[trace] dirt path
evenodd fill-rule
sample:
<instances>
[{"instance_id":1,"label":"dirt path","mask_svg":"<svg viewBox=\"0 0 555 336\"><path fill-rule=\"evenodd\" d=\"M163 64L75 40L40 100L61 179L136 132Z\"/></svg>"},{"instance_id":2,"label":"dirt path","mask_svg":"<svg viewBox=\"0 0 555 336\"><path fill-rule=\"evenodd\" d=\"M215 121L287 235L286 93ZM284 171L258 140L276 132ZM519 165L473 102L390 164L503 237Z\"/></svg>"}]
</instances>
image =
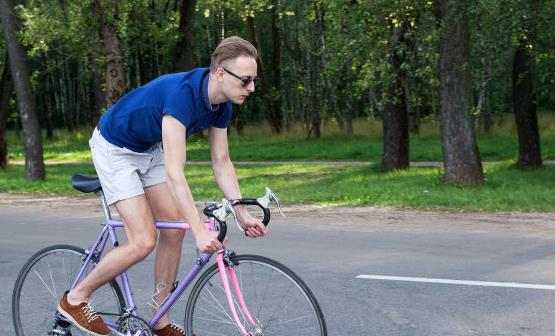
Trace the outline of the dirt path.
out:
<instances>
[{"instance_id":1,"label":"dirt path","mask_svg":"<svg viewBox=\"0 0 555 336\"><path fill-rule=\"evenodd\" d=\"M530 213L514 212L498 212L494 213L478 212L459 212L401 209L382 207L356 207L352 208L332 206L304 205L285 204L283 208L288 217L282 219L275 211L272 216L276 223L284 221L299 224L311 224L321 230L358 231L367 232L389 230L431 231L446 230L494 231L515 230L527 235L555 235L555 213L549 212L534 212ZM98 199L94 197L74 197L50 195L0 193L0 215L4 209L28 210L35 212L42 212L46 215L57 215L64 214L86 218L95 217L102 218L102 212ZM197 206L201 208L203 204L199 202ZM112 213L116 213L115 208Z\"/></svg>"}]
</instances>

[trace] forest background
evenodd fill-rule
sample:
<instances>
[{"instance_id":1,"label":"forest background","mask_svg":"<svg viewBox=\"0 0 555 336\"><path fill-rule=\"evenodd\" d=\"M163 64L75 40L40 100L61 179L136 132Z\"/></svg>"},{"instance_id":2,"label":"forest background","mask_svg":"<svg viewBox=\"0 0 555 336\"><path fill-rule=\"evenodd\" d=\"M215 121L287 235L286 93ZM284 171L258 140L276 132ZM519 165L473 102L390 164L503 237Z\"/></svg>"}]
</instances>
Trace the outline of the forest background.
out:
<instances>
[{"instance_id":1,"label":"forest background","mask_svg":"<svg viewBox=\"0 0 555 336\"><path fill-rule=\"evenodd\" d=\"M364 204L480 210L554 210L553 169L543 161L555 158L555 119L552 115L555 98L555 0L376 1L338 0L196 0L3 0L0 6L3 33L0 107L0 191L69 193L69 177L77 171L93 173L86 141L101 114L127 92L163 74L209 65L211 52L222 38L237 35L251 41L259 50L259 87L245 106L236 106L230 128L232 159L244 161L265 161L266 166L239 165L238 170L244 190L258 193L265 184L279 187L290 202L310 202L352 205ZM194 193L202 197L217 197L208 168L202 165L189 168ZM201 135L188 143L188 160L207 160L206 139ZM271 164L290 160L311 161L370 161L375 164L357 165ZM416 161L438 161L427 168L415 168Z\"/></svg>"}]
</instances>

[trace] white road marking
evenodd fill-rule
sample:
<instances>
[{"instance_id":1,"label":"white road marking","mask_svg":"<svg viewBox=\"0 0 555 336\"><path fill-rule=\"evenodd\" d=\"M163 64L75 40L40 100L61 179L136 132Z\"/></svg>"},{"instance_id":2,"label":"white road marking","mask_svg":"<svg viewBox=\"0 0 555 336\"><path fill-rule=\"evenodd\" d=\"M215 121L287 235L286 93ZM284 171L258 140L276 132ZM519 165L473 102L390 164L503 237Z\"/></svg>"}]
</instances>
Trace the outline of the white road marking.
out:
<instances>
[{"instance_id":1,"label":"white road marking","mask_svg":"<svg viewBox=\"0 0 555 336\"><path fill-rule=\"evenodd\" d=\"M355 278L362 279L378 280L397 281L429 283L451 284L458 285L480 286L493 287L521 288L530 289L555 290L555 285L532 284L518 283L496 282L473 281L449 279L426 278L414 277L382 276L384 275L366 275L359 275Z\"/></svg>"}]
</instances>

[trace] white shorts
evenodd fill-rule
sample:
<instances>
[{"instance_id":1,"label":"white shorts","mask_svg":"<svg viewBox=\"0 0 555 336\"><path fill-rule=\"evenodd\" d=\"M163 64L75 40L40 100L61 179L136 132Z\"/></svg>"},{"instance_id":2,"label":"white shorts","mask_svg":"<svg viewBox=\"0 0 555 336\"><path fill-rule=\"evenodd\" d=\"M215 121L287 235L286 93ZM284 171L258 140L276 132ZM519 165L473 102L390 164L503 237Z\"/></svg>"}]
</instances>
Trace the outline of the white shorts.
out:
<instances>
[{"instance_id":1,"label":"white shorts","mask_svg":"<svg viewBox=\"0 0 555 336\"><path fill-rule=\"evenodd\" d=\"M158 143L152 146L146 151L141 153L132 151L126 148L120 148L108 142L100 133L98 129L95 129L89 143L91 149L93 162L101 184L108 206L118 201L144 194L144 188L166 182L166 177L162 144Z\"/></svg>"}]
</instances>

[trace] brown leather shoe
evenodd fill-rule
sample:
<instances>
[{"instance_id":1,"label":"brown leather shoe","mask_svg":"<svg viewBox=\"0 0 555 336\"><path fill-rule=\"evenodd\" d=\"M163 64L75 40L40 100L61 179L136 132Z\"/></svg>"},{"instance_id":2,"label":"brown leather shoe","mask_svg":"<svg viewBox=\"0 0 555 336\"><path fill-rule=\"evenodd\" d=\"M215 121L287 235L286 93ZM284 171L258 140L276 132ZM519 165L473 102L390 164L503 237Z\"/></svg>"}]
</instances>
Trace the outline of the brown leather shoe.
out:
<instances>
[{"instance_id":1,"label":"brown leather shoe","mask_svg":"<svg viewBox=\"0 0 555 336\"><path fill-rule=\"evenodd\" d=\"M177 325L172 322L161 329L154 330L155 335L158 336L185 336L185 332L182 326Z\"/></svg>"},{"instance_id":2,"label":"brown leather shoe","mask_svg":"<svg viewBox=\"0 0 555 336\"><path fill-rule=\"evenodd\" d=\"M104 322L100 317L88 303L84 302L77 305L72 305L68 303L67 298L68 291L66 291L63 296L58 305L58 311L76 326L86 332L94 336L105 336L109 335L110 331Z\"/></svg>"}]
</instances>

